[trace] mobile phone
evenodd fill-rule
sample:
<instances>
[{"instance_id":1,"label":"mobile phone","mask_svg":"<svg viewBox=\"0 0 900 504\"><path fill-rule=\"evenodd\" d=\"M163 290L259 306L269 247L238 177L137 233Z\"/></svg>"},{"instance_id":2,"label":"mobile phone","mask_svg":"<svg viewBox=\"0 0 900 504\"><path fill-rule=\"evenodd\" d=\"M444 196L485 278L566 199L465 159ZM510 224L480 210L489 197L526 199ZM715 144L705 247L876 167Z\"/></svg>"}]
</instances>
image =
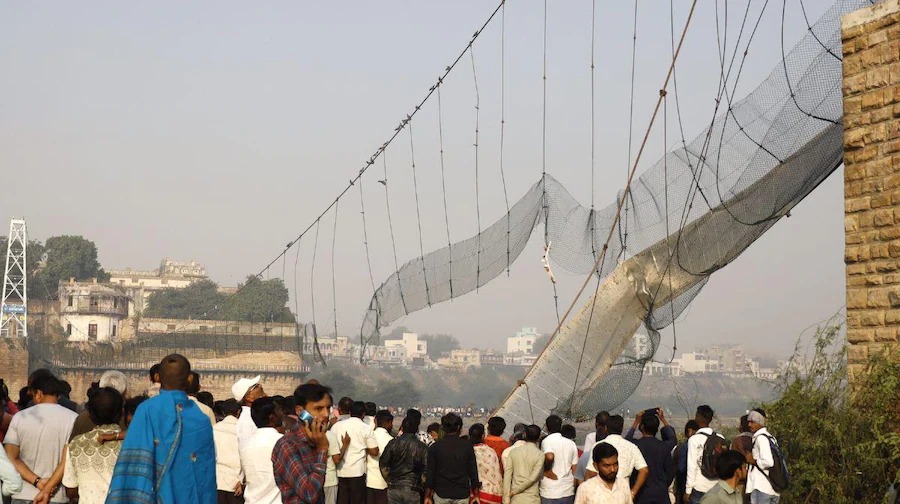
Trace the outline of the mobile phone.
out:
<instances>
[{"instance_id":1,"label":"mobile phone","mask_svg":"<svg viewBox=\"0 0 900 504\"><path fill-rule=\"evenodd\" d=\"M299 415L298 417L300 421L304 423L308 426L311 426L314 417L307 411L303 410Z\"/></svg>"}]
</instances>

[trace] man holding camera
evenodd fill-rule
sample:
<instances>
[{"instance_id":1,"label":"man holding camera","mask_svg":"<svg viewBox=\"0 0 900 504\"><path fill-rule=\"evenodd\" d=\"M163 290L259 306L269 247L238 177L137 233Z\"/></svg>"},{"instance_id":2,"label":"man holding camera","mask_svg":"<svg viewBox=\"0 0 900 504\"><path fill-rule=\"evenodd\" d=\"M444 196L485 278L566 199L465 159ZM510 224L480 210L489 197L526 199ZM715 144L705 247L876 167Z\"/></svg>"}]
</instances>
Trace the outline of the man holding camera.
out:
<instances>
[{"instance_id":1,"label":"man holding camera","mask_svg":"<svg viewBox=\"0 0 900 504\"><path fill-rule=\"evenodd\" d=\"M668 489L675 476L675 467L671 454L677 443L677 436L675 431L667 422L661 408L652 408L639 412L625 438L635 444L640 451L649 469L649 475L644 486L637 495L635 499L635 504L645 504L668 503L669 499ZM634 439L635 429L640 431L641 435L640 439ZM656 437L661 424L662 441Z\"/></svg>"}]
</instances>

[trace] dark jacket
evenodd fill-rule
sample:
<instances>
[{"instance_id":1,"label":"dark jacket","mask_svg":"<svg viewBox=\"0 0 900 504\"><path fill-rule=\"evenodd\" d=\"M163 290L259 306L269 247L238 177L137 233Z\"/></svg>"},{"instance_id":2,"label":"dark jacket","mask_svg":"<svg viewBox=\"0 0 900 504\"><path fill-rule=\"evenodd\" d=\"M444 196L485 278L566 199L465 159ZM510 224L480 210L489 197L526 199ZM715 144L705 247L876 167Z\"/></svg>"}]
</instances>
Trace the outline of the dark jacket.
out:
<instances>
[{"instance_id":1,"label":"dark jacket","mask_svg":"<svg viewBox=\"0 0 900 504\"><path fill-rule=\"evenodd\" d=\"M469 497L470 491L480 487L474 450L470 442L457 435L448 435L433 444L428 450L428 458L426 474L426 487L431 489L439 496L445 499L464 499Z\"/></svg>"},{"instance_id":2,"label":"dark jacket","mask_svg":"<svg viewBox=\"0 0 900 504\"><path fill-rule=\"evenodd\" d=\"M641 452L649 468L649 474L645 484L635 500L635 504L669 504L668 489L675 476L676 468L672 458L672 452L677 443L677 436L674 429L668 425L661 428L662 441L655 437L643 437L637 440L633 440L633 430L625 437L636 444Z\"/></svg>"},{"instance_id":3,"label":"dark jacket","mask_svg":"<svg viewBox=\"0 0 900 504\"><path fill-rule=\"evenodd\" d=\"M419 440L416 432L399 436L391 440L386 446L379 459L379 466L389 488L404 488L422 492L422 480L426 469L427 457L427 446Z\"/></svg>"}]
</instances>

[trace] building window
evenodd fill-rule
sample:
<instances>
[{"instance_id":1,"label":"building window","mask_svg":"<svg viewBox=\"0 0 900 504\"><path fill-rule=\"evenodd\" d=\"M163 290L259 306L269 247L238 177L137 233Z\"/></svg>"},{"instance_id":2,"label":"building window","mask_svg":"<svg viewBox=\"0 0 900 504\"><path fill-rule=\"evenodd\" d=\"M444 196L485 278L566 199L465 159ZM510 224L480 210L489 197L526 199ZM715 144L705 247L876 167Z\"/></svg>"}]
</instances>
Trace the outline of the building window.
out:
<instances>
[{"instance_id":1,"label":"building window","mask_svg":"<svg viewBox=\"0 0 900 504\"><path fill-rule=\"evenodd\" d=\"M176 329L176 325L174 324L168 324L167 326L167 330L172 331L173 331Z\"/></svg>"},{"instance_id":2,"label":"building window","mask_svg":"<svg viewBox=\"0 0 900 504\"><path fill-rule=\"evenodd\" d=\"M96 323L90 323L88 327L88 335L90 339L96 339L97 337L98 331L98 327Z\"/></svg>"},{"instance_id":3,"label":"building window","mask_svg":"<svg viewBox=\"0 0 900 504\"><path fill-rule=\"evenodd\" d=\"M231 328L231 332L236 333L238 333L240 330L239 326L232 326Z\"/></svg>"},{"instance_id":4,"label":"building window","mask_svg":"<svg viewBox=\"0 0 900 504\"><path fill-rule=\"evenodd\" d=\"M74 297L71 295L68 296L68 300L67 306L69 307L73 307L74 301Z\"/></svg>"},{"instance_id":5,"label":"building window","mask_svg":"<svg viewBox=\"0 0 900 504\"><path fill-rule=\"evenodd\" d=\"M68 336L71 336L72 334L72 324L67 324L66 328L66 332Z\"/></svg>"},{"instance_id":6,"label":"building window","mask_svg":"<svg viewBox=\"0 0 900 504\"><path fill-rule=\"evenodd\" d=\"M115 325L113 325L111 329L111 335L112 337L116 337L117 330L117 326Z\"/></svg>"},{"instance_id":7,"label":"building window","mask_svg":"<svg viewBox=\"0 0 900 504\"><path fill-rule=\"evenodd\" d=\"M265 327L263 330L264 333L270 333L272 332L272 328L268 327Z\"/></svg>"},{"instance_id":8,"label":"building window","mask_svg":"<svg viewBox=\"0 0 900 504\"><path fill-rule=\"evenodd\" d=\"M93 307L98 307L98 301L97 297L93 296L91 296L90 299L90 306Z\"/></svg>"},{"instance_id":9,"label":"building window","mask_svg":"<svg viewBox=\"0 0 900 504\"><path fill-rule=\"evenodd\" d=\"M199 331L202 332L207 332L208 330L208 326L202 325L200 326L199 327Z\"/></svg>"},{"instance_id":10,"label":"building window","mask_svg":"<svg viewBox=\"0 0 900 504\"><path fill-rule=\"evenodd\" d=\"M168 279L162 279L161 282L162 285L167 285L168 283Z\"/></svg>"},{"instance_id":11,"label":"building window","mask_svg":"<svg viewBox=\"0 0 900 504\"><path fill-rule=\"evenodd\" d=\"M131 283L138 283L138 279L136 278L132 278L131 281Z\"/></svg>"},{"instance_id":12,"label":"building window","mask_svg":"<svg viewBox=\"0 0 900 504\"><path fill-rule=\"evenodd\" d=\"M113 306L114 308L118 308L118 297L114 297L113 300Z\"/></svg>"}]
</instances>

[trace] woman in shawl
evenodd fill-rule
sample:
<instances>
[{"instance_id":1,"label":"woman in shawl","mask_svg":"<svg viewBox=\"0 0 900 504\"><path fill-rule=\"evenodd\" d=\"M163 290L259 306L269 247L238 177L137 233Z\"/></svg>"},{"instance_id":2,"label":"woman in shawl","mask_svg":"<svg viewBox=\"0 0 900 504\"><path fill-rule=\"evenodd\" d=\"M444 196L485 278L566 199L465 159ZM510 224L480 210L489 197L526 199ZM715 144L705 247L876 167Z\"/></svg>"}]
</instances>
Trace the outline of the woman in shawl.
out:
<instances>
[{"instance_id":1,"label":"woman in shawl","mask_svg":"<svg viewBox=\"0 0 900 504\"><path fill-rule=\"evenodd\" d=\"M502 502L503 479L500 466L500 462L495 451L489 446L484 444L485 428L483 424L477 423L470 427L468 432L475 454L479 480L481 484L479 491L479 499L481 503L492 504Z\"/></svg>"}]
</instances>

